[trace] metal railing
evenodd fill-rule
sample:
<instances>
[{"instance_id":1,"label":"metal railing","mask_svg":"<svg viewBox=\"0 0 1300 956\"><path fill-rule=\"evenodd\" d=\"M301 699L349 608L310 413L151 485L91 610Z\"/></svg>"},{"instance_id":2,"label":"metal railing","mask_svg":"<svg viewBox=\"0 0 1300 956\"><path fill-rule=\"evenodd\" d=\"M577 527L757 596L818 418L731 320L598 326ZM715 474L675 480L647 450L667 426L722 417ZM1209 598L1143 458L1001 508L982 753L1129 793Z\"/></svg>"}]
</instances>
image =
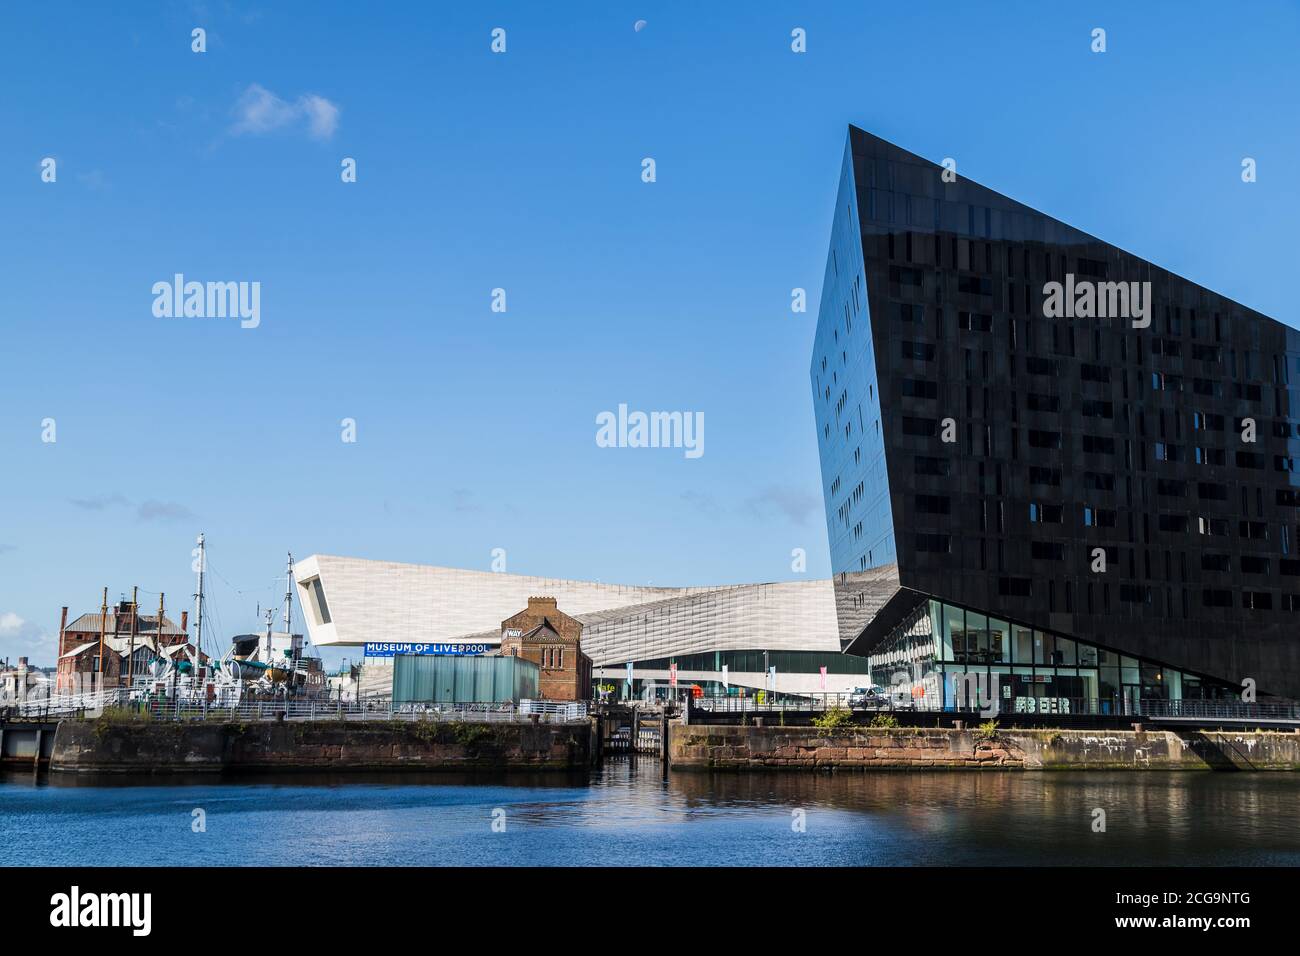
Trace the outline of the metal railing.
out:
<instances>
[{"instance_id":1,"label":"metal railing","mask_svg":"<svg viewBox=\"0 0 1300 956\"><path fill-rule=\"evenodd\" d=\"M409 721L522 722L567 723L586 720L585 707L557 707L548 712L526 713L512 703L489 702L437 703L395 703L391 700L331 701L323 699L245 700L235 704L223 705L181 698L156 700L132 705L141 715L160 720L261 721L314 721L333 720L356 721L394 720Z\"/></svg>"},{"instance_id":2,"label":"metal railing","mask_svg":"<svg viewBox=\"0 0 1300 956\"><path fill-rule=\"evenodd\" d=\"M805 711L820 711L839 706L849 706L850 694L825 693L812 696L784 697L778 700L765 700L761 702L755 697L723 696L707 696L691 698L692 709L716 712L744 712L778 710L784 710L792 712Z\"/></svg>"},{"instance_id":3,"label":"metal railing","mask_svg":"<svg viewBox=\"0 0 1300 956\"><path fill-rule=\"evenodd\" d=\"M97 715L106 707L128 705L132 692L124 688L71 695L53 695L36 698L30 697L0 708L17 716L29 718L54 718L79 716L88 714Z\"/></svg>"},{"instance_id":4,"label":"metal railing","mask_svg":"<svg viewBox=\"0 0 1300 956\"><path fill-rule=\"evenodd\" d=\"M519 702L519 713L523 715L536 715L554 716L567 721L583 719L588 716L588 707L586 702L553 701L526 699Z\"/></svg>"},{"instance_id":5,"label":"metal railing","mask_svg":"<svg viewBox=\"0 0 1300 956\"><path fill-rule=\"evenodd\" d=\"M961 704L941 701L934 697L882 699L850 706L847 695L829 695L761 704L752 697L723 696L694 698L691 702L692 710L720 713L820 712L838 706L866 713L937 713L989 718L1097 716L1249 721L1300 721L1300 701L1245 702L1230 700L1189 700L1173 701L1154 699L1055 697L997 697L982 708L973 700Z\"/></svg>"},{"instance_id":6,"label":"metal railing","mask_svg":"<svg viewBox=\"0 0 1300 956\"><path fill-rule=\"evenodd\" d=\"M1144 715L1156 718L1192 719L1203 720L1224 719L1238 721L1260 720L1271 721L1300 721L1300 701L1282 701L1248 702L1228 700L1187 700L1175 701L1147 700L1141 702Z\"/></svg>"}]
</instances>

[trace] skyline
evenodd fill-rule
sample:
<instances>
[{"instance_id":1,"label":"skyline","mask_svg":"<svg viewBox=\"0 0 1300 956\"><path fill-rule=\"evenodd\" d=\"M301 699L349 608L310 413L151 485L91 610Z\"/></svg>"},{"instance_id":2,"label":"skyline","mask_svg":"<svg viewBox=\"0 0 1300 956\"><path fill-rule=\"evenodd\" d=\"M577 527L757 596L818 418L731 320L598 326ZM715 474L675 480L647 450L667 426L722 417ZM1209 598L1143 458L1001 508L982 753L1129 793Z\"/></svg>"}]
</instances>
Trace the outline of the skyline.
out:
<instances>
[{"instance_id":1,"label":"skyline","mask_svg":"<svg viewBox=\"0 0 1300 956\"><path fill-rule=\"evenodd\" d=\"M0 381L5 516L0 539L0 655L51 663L60 605L76 615L139 584L144 608L164 589L170 612L193 607L190 549L199 530L208 534L214 626L221 637L256 628L254 606L279 603L286 550L488 570L499 547L512 573L670 587L830 577L807 371L845 129L851 122L984 184L1295 328L1288 224L1300 209L1286 163L1298 145L1296 77L1286 74L1298 16L1257 37L1248 19L1207 5L1197 26L1118 8L1026 16L1019 6L930 18L899 11L763 11L740 23L706 23L686 6L493 13L423 12L397 28L339 8L328 25L286 14L164 8L115 16L83 10L73 31L34 11L12 11L0 44L14 94L0 108L14 141L0 164L0 251L11 265L8 373ZM261 282L260 324L155 317L151 287L180 273L201 281ZM599 447L597 417L621 407L704 414L708 453ZM974 20L1021 53L1016 61L968 40ZM1105 116L1104 135L1079 140L1080 119ZM208 52L190 52L190 28L207 21ZM1088 95L1093 109L1050 112L1049 105ZM1107 28L1108 52L1089 52L1089 29ZM854 54L863 38L883 33L869 63ZM808 53L790 51L791 28L807 29ZM1243 156L1258 160L1258 182L1240 182ZM491 53L491 29L508 29L507 53ZM357 183L339 181L343 158L357 158ZM41 183L40 161L57 159L58 182ZM806 289L807 313L790 312L793 288ZM657 182L641 182L644 157L656 158ZM805 549L807 572L791 571L791 549ZM508 312L491 312L495 288L507 290ZM46 418L56 421L57 442L40 441ZM93 110L78 97L87 88L102 96ZM914 93L883 90L902 75ZM961 70L981 70L975 96ZM349 417L358 441L339 440Z\"/></svg>"}]
</instances>

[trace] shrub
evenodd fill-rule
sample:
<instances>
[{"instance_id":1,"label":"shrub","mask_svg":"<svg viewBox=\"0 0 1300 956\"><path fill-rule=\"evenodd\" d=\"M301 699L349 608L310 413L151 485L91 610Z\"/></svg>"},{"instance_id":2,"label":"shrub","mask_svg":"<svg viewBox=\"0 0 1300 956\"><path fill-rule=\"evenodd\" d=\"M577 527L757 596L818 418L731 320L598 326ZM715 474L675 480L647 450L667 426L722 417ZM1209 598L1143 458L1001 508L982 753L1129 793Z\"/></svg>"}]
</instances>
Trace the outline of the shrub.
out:
<instances>
[{"instance_id":1,"label":"shrub","mask_svg":"<svg viewBox=\"0 0 1300 956\"><path fill-rule=\"evenodd\" d=\"M897 718L892 714L884 713L876 713L870 722L870 726L874 728L891 729L897 728L899 725Z\"/></svg>"},{"instance_id":2,"label":"shrub","mask_svg":"<svg viewBox=\"0 0 1300 956\"><path fill-rule=\"evenodd\" d=\"M812 722L819 730L819 736L829 736L852 723L852 712L847 708L836 706L826 710L822 715L813 718Z\"/></svg>"},{"instance_id":3,"label":"shrub","mask_svg":"<svg viewBox=\"0 0 1300 956\"><path fill-rule=\"evenodd\" d=\"M998 732L998 725L996 720L990 719L980 724L976 732L976 738L983 740L993 740L997 738Z\"/></svg>"}]
</instances>

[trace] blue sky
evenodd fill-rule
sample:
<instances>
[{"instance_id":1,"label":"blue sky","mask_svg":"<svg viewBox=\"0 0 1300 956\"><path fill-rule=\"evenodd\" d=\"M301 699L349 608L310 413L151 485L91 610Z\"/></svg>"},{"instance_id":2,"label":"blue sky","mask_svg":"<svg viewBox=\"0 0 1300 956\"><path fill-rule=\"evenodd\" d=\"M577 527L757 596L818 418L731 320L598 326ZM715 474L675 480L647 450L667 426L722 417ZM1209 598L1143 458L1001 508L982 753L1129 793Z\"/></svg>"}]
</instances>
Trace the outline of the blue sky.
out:
<instances>
[{"instance_id":1,"label":"blue sky","mask_svg":"<svg viewBox=\"0 0 1300 956\"><path fill-rule=\"evenodd\" d=\"M0 10L0 247L4 362L0 390L0 653L51 662L61 604L78 614L139 585L148 608L166 591L170 611L192 606L191 546L200 529L211 543L213 625L222 637L254 627L256 605L279 604L286 549L488 569L493 548L505 548L510 572L669 585L792 579L791 549L806 549L808 576L830 573L807 370L816 312L790 313L792 287L818 299L846 125L852 122L931 159L957 158L959 172L1295 326L1300 15L1291 3L372 4L50 4ZM634 409L703 411L706 454L691 461L678 450L597 448L595 416L622 403ZM234 320L154 317L151 286L180 272L192 279L261 282L261 326L242 330ZM1240 182L1242 157L1257 159L1258 183ZM193 27L208 30L208 52L190 52ZM358 182L340 182L342 158L357 159ZM489 51L492 28L506 29L507 53ZM1092 28L1107 30L1107 53L1090 52ZM357 442L340 441L340 419L357 420ZM506 289L508 312L491 312L491 289ZM641 182L642 158L656 159L657 183ZM793 28L807 30L807 53L790 51ZM57 182L41 182L42 158L57 160ZM57 442L41 442L43 419L56 420Z\"/></svg>"}]
</instances>

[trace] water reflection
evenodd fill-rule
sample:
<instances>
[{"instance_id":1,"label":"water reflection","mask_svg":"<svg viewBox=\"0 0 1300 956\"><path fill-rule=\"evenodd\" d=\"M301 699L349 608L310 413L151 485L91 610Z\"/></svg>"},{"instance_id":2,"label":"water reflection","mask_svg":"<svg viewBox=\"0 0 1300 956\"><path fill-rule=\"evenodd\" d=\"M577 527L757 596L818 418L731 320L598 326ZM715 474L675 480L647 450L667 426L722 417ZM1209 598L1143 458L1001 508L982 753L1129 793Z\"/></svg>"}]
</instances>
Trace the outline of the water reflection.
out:
<instances>
[{"instance_id":1,"label":"water reflection","mask_svg":"<svg viewBox=\"0 0 1300 956\"><path fill-rule=\"evenodd\" d=\"M7 775L0 778L0 864L405 864L596 865L611 862L635 864L953 865L1300 865L1300 776L1290 774L941 772L673 774L665 781L656 762L615 759L593 775L304 774L274 776L161 778ZM207 832L191 832L191 811L199 806L207 813ZM1094 831L1095 810L1105 811L1105 832ZM493 813L505 821L505 832L492 832Z\"/></svg>"}]
</instances>

